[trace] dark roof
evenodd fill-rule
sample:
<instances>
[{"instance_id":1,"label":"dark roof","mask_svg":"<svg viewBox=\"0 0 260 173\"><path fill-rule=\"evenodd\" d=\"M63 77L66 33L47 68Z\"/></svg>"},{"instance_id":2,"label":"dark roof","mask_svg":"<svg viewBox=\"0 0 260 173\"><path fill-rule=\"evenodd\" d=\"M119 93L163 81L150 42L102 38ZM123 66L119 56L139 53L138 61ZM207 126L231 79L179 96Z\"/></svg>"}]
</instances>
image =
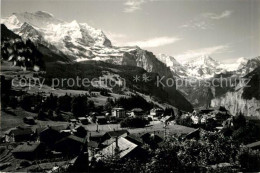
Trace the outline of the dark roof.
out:
<instances>
[{"instance_id":1,"label":"dark roof","mask_svg":"<svg viewBox=\"0 0 260 173\"><path fill-rule=\"evenodd\" d=\"M38 148L40 144L39 142L34 142L36 143L25 143L21 145L19 145L12 151L13 153L24 152L33 152Z\"/></svg>"},{"instance_id":2,"label":"dark roof","mask_svg":"<svg viewBox=\"0 0 260 173\"><path fill-rule=\"evenodd\" d=\"M18 128L11 130L9 133L9 135L14 134L14 136L25 135L29 135L33 134L33 132L31 128Z\"/></svg>"},{"instance_id":3,"label":"dark roof","mask_svg":"<svg viewBox=\"0 0 260 173\"><path fill-rule=\"evenodd\" d=\"M67 128L67 126L61 125L59 126L52 126L44 127L40 127L36 129L37 134L38 134L44 131L49 130L53 130L59 132L62 130L68 129Z\"/></svg>"},{"instance_id":4,"label":"dark roof","mask_svg":"<svg viewBox=\"0 0 260 173\"><path fill-rule=\"evenodd\" d=\"M126 137L125 138L131 142L135 143L137 145L141 145L143 142L142 138L139 137L135 135L129 135Z\"/></svg>"},{"instance_id":5,"label":"dark roof","mask_svg":"<svg viewBox=\"0 0 260 173\"><path fill-rule=\"evenodd\" d=\"M258 142L251 143L246 145L246 147L250 148L259 147L260 147L260 141L256 141Z\"/></svg>"},{"instance_id":6,"label":"dark roof","mask_svg":"<svg viewBox=\"0 0 260 173\"><path fill-rule=\"evenodd\" d=\"M65 137L55 143L59 143L67 140L71 140L76 141L83 144L85 143L85 139L83 138L82 138L72 135Z\"/></svg>"},{"instance_id":7,"label":"dark roof","mask_svg":"<svg viewBox=\"0 0 260 173\"><path fill-rule=\"evenodd\" d=\"M128 134L130 133L126 130L118 130L116 131L110 131L105 134L107 134L111 137L118 137L126 133L127 134Z\"/></svg>"}]
</instances>

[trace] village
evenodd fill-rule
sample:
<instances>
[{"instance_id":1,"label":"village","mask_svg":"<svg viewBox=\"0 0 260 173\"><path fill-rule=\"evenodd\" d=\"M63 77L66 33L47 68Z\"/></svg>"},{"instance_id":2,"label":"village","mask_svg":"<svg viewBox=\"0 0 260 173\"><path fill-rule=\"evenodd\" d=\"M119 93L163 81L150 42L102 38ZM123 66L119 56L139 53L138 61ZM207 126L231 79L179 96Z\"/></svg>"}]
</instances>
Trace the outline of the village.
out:
<instances>
[{"instance_id":1,"label":"village","mask_svg":"<svg viewBox=\"0 0 260 173\"><path fill-rule=\"evenodd\" d=\"M87 93L76 96L72 96L67 94L56 96L55 92L51 93L40 92L36 93L29 93L19 88L12 88L10 82L1 75L1 85L7 94L2 97L2 118L7 114L11 114L18 110L27 113L21 117L14 115L16 119L20 119L17 126L10 128L2 124L1 141L1 162L0 169L6 171L22 171L29 170L33 172L40 172L44 171L55 172L62 172L68 170L75 170L75 167L85 166L85 169L93 169L98 162L103 160L116 158L119 161L134 158L143 159L148 156L148 150L155 150L160 147L165 145L168 140L177 139L178 141L193 140L199 140L202 134L208 133L213 134L223 133L223 129L230 129L237 128L237 121L241 126L242 120L240 119L236 120L224 107L196 109L191 113L172 108L166 108L164 109L157 105L148 103L140 96L132 95L117 99L108 98L103 107L97 106L89 99L104 95L109 96L108 92L103 90L99 91L91 91ZM259 149L260 145L256 136L252 136L249 141L257 141L247 144L248 148ZM80 164L84 159L84 165ZM246 119L244 123L249 123Z\"/></svg>"}]
</instances>

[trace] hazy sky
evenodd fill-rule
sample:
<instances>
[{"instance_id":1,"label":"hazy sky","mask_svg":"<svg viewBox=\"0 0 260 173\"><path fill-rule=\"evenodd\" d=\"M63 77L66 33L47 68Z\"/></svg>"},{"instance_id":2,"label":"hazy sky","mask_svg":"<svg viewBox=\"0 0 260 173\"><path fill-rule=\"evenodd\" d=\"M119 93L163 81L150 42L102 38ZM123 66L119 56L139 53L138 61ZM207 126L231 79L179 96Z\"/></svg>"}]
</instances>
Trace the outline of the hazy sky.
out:
<instances>
[{"instance_id":1,"label":"hazy sky","mask_svg":"<svg viewBox=\"0 0 260 173\"><path fill-rule=\"evenodd\" d=\"M2 0L1 9L2 18L8 16L15 12L34 12L40 10L46 11L51 13L57 18L70 22L76 20L81 23L86 23L105 32L114 45L137 45L156 54L163 53L174 56L180 61L184 60L195 55L208 54L217 60L226 63L230 63L234 62L241 57L254 57L260 55L260 0L158 0L84 0L48 0Z\"/></svg>"}]
</instances>

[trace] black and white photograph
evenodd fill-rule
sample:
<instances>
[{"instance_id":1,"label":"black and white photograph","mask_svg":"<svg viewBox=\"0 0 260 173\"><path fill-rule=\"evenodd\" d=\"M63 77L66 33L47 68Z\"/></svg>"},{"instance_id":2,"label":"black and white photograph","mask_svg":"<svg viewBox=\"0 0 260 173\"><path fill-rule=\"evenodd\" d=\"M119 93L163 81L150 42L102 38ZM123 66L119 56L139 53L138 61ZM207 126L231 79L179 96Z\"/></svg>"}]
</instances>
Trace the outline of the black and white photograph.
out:
<instances>
[{"instance_id":1,"label":"black and white photograph","mask_svg":"<svg viewBox=\"0 0 260 173\"><path fill-rule=\"evenodd\" d=\"M0 96L0 172L75 173L161 173L206 172L213 173L260 172L260 0L1 0L1 33Z\"/></svg>"}]
</instances>

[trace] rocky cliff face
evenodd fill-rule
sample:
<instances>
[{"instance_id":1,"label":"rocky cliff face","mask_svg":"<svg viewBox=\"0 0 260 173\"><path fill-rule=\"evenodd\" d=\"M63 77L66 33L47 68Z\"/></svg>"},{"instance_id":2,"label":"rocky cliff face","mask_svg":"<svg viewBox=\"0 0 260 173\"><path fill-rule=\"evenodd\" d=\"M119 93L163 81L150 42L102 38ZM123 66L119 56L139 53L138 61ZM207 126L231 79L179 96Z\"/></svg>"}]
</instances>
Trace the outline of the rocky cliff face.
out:
<instances>
[{"instance_id":1,"label":"rocky cliff face","mask_svg":"<svg viewBox=\"0 0 260 173\"><path fill-rule=\"evenodd\" d=\"M216 106L224 106L232 113L230 114L236 115L240 112L244 114L246 116L255 116L259 118L260 120L260 66L243 78L250 81L246 81L242 80L241 81L236 87L235 91L231 92L230 91L225 94L221 96L219 96L211 100L211 106L215 107Z\"/></svg>"},{"instance_id":2,"label":"rocky cliff face","mask_svg":"<svg viewBox=\"0 0 260 173\"><path fill-rule=\"evenodd\" d=\"M260 101L253 98L249 100L243 99L242 96L243 90L241 90L237 92L229 92L227 93L223 96L216 98L214 98L211 102L211 106L214 107L219 106L223 106L227 109L229 110L232 115L236 115L241 112L243 115L248 116L257 116L260 120Z\"/></svg>"},{"instance_id":3,"label":"rocky cliff face","mask_svg":"<svg viewBox=\"0 0 260 173\"><path fill-rule=\"evenodd\" d=\"M122 65L128 65L140 67L144 69L149 72L152 72L157 73L161 76L163 76L166 78L175 76L173 72L171 72L170 68L169 68L163 63L157 59L155 55L151 52L138 48L129 52L124 53L122 60Z\"/></svg>"}]
</instances>

